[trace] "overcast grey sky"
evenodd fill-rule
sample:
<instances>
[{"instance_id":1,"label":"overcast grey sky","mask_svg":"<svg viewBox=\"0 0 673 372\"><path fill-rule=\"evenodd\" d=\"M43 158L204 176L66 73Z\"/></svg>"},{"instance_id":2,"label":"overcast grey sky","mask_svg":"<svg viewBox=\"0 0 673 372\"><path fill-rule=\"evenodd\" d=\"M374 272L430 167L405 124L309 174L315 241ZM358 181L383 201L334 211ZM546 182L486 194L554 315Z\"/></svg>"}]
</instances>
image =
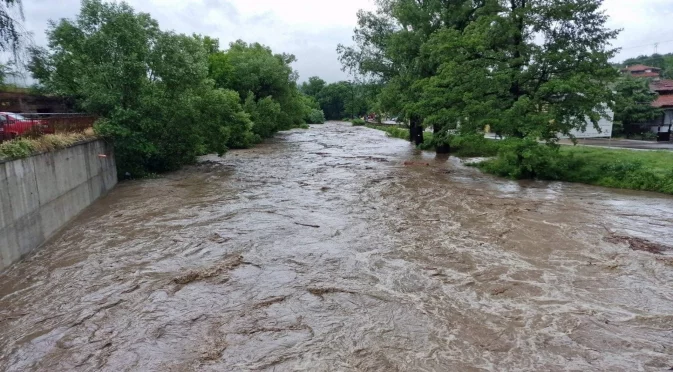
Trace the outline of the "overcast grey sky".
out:
<instances>
[{"instance_id":1,"label":"overcast grey sky","mask_svg":"<svg viewBox=\"0 0 673 372\"><path fill-rule=\"evenodd\" d=\"M338 43L351 44L352 29L356 26L356 12L360 9L374 9L373 0L141 0L126 0L138 11L150 13L159 23L163 30L174 30L181 33L198 33L219 38L223 47L239 38L250 43L255 41L268 45L275 51L295 54L299 61L293 65L300 75L300 82L311 76L317 75L330 82L346 79L347 75L341 71L336 52L336 47ZM610 16L610 27L624 29L614 45L624 48L617 61L642 54L651 54L654 50L653 43L660 42L658 49L660 53L673 53L673 0L605 0L605 9ZM72 18L79 12L80 0L24 0L25 26L33 35L34 42L39 45L46 45L44 33L49 19Z\"/></svg>"}]
</instances>

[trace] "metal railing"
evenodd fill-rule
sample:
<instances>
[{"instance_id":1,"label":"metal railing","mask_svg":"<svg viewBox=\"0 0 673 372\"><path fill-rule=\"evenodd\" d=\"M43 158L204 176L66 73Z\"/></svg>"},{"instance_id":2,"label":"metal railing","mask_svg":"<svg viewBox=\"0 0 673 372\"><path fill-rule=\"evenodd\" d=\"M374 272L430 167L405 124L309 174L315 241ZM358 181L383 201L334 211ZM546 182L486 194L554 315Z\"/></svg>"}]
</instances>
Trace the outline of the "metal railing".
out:
<instances>
[{"instance_id":1,"label":"metal railing","mask_svg":"<svg viewBox=\"0 0 673 372\"><path fill-rule=\"evenodd\" d=\"M83 114L62 113L54 114L32 113L0 113L0 142L20 137L38 137L45 134L83 132L92 127L97 118L94 116Z\"/></svg>"}]
</instances>

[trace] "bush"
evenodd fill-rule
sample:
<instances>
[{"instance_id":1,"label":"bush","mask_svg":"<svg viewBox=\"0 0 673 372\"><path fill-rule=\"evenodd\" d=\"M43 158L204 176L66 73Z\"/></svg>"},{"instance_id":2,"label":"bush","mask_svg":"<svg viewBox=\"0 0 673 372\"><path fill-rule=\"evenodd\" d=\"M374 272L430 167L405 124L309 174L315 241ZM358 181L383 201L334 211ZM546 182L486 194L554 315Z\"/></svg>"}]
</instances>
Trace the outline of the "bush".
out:
<instances>
[{"instance_id":1,"label":"bush","mask_svg":"<svg viewBox=\"0 0 673 372\"><path fill-rule=\"evenodd\" d=\"M482 134L462 134L460 135L450 136L449 141L451 152L458 156L465 157L487 157L496 156L499 150L502 145L503 141L494 140L485 138Z\"/></svg>"},{"instance_id":2,"label":"bush","mask_svg":"<svg viewBox=\"0 0 673 372\"><path fill-rule=\"evenodd\" d=\"M362 119L358 118L354 119L351 122L353 126L363 126L367 123Z\"/></svg>"},{"instance_id":3,"label":"bush","mask_svg":"<svg viewBox=\"0 0 673 372\"><path fill-rule=\"evenodd\" d=\"M307 118L307 123L310 124L323 124L326 120L325 121L325 116L323 111L318 109L312 109Z\"/></svg>"},{"instance_id":4,"label":"bush","mask_svg":"<svg viewBox=\"0 0 673 372\"><path fill-rule=\"evenodd\" d=\"M244 105L244 109L251 117L253 123L252 132L262 138L268 138L274 135L279 130L278 123L282 112L281 107L271 96L261 99L256 102L253 94L249 93Z\"/></svg>"},{"instance_id":5,"label":"bush","mask_svg":"<svg viewBox=\"0 0 673 372\"><path fill-rule=\"evenodd\" d=\"M33 146L31 141L27 139L19 138L6 142L0 143L0 159L15 158L21 158L26 157L30 155L36 151Z\"/></svg>"},{"instance_id":6,"label":"bush","mask_svg":"<svg viewBox=\"0 0 673 372\"><path fill-rule=\"evenodd\" d=\"M500 145L500 150L497 158L490 161L479 163L479 167L490 173L511 178L518 179L530 178L534 179L557 180L566 179L569 171L578 165L571 155L560 156L558 147L539 143L534 138L516 139L513 138L502 141Z\"/></svg>"},{"instance_id":7,"label":"bush","mask_svg":"<svg viewBox=\"0 0 673 372\"><path fill-rule=\"evenodd\" d=\"M84 133L69 133L49 134L34 138L20 138L0 143L0 159L11 159L24 158L32 155L36 153L46 152L68 147L86 139L95 137L92 131L89 130Z\"/></svg>"}]
</instances>

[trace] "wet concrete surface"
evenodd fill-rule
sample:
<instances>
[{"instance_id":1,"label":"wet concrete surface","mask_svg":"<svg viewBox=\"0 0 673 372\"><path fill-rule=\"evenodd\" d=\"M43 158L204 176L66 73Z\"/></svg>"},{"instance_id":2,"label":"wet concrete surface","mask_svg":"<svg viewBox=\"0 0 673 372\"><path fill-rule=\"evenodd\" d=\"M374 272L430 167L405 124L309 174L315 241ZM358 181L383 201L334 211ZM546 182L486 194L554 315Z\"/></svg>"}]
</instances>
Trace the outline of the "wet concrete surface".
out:
<instances>
[{"instance_id":1,"label":"wet concrete surface","mask_svg":"<svg viewBox=\"0 0 673 372\"><path fill-rule=\"evenodd\" d=\"M322 126L282 133L270 142L250 150L234 151L219 159L156 179L126 182L95 204L37 253L0 275L0 371L85 371L489 371L520 370L541 371L659 371L673 368L673 252L633 250L623 236L665 244L673 241L673 198L655 194L621 191L566 183L516 182L487 176L455 159L418 151L404 141L388 138L380 131L330 122Z\"/></svg>"}]
</instances>

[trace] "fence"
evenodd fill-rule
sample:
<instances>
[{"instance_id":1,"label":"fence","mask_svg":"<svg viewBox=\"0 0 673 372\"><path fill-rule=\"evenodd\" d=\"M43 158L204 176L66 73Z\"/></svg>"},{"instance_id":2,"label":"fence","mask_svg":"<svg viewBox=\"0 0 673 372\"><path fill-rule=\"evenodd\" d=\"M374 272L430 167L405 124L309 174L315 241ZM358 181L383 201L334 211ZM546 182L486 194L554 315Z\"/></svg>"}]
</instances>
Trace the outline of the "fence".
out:
<instances>
[{"instance_id":1,"label":"fence","mask_svg":"<svg viewBox=\"0 0 673 372\"><path fill-rule=\"evenodd\" d=\"M82 114L72 114L68 113L58 114L22 113L0 113L0 142L18 137L37 137L46 134L81 132L92 127L97 118L93 116Z\"/></svg>"}]
</instances>

